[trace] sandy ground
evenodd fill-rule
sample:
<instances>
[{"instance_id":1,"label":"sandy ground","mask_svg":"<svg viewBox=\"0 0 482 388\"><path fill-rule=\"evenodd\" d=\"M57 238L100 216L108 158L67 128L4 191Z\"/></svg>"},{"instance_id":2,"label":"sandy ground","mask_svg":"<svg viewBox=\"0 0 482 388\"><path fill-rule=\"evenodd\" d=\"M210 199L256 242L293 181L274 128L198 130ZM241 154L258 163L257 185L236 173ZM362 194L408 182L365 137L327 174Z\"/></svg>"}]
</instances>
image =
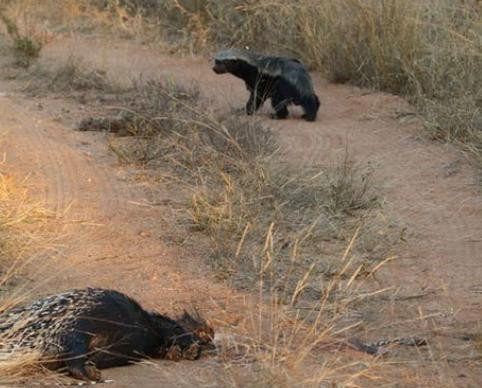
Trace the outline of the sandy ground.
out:
<instances>
[{"instance_id":1,"label":"sandy ground","mask_svg":"<svg viewBox=\"0 0 482 388\"><path fill-rule=\"evenodd\" d=\"M328 84L315 74L315 87L322 103L317 122L311 123L300 120L298 110L293 118L283 121L268 120L269 104L259 113L275 131L293 162L309 166L343 155L346 149L357 159L372 164L383 196L385 213L407 229L407 241L400 249L398 259L378 276L382 287L393 286L401 303L395 304L392 299L379 307L372 321L380 327L390 323L403 321L405 308L407 317L434 315L433 327L448 335L459 353L469 348L467 344L456 339L458 335L482 331L482 198L475 174L461 154L450 146L429 142L418 137L420 124L397 114L409 110L398 97L345 86ZM18 174L32 174L30 181L37 195L57 217L62 241L57 255L69 263L69 268L41 290L47 292L86 285L116 288L132 295L148 307L171 313L193 303L212 319L222 311L213 307L230 300L243 299L242 295L215 281L204 263L195 253L165 242L164 231L169 229L166 207L175 212L177 202L168 192L156 191L156 196L165 206L149 206L153 188L144 182L132 179L135 173L130 167L121 166L108 150L105 134L72 131L70 119L63 119L71 110L80 115L82 108L64 101L33 100L11 93L12 85L4 82L0 86L0 132L7 132L3 148L7 155L7 167ZM74 54L105 70L117 81L127 83L131 78L170 75L181 81L195 80L221 110L244 105L248 95L242 82L231 77L214 75L207 59L167 57L128 42L105 44L101 40L57 39L44 48L42 61L62 60ZM170 376L181 374L189 385L189 374L201 373L214 361L207 359L195 364L159 362L160 368L132 367L105 371L104 376L115 379L115 387L149 387L170 386ZM470 386L482 377L476 365L464 363L471 381L459 376L456 369L451 375L456 386ZM46 257L45 266L55 273L56 267ZM402 323L397 325L396 332L408 334Z\"/></svg>"}]
</instances>

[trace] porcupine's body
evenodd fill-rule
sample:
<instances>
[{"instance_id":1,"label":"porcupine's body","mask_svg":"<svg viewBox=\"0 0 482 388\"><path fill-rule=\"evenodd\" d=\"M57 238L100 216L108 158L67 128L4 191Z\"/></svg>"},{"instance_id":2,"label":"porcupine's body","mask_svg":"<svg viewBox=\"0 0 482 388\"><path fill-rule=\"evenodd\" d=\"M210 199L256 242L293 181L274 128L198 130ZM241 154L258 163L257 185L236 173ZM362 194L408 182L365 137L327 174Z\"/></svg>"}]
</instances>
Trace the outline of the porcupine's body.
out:
<instances>
[{"instance_id":1,"label":"porcupine's body","mask_svg":"<svg viewBox=\"0 0 482 388\"><path fill-rule=\"evenodd\" d=\"M246 114L252 114L259 109L266 99L271 98L272 107L276 111L272 118L283 119L289 115L287 106L293 104L302 106L304 110L303 118L309 121L315 121L320 104L319 100L314 91L312 80L304 65L296 59L282 57L261 55L244 50L231 49L222 51L215 56L213 71L218 74L229 73L244 80L247 88L250 92L250 97L246 105Z\"/></svg>"},{"instance_id":2,"label":"porcupine's body","mask_svg":"<svg viewBox=\"0 0 482 388\"><path fill-rule=\"evenodd\" d=\"M98 369L120 366L147 357L164 357L176 360L183 358L194 360L199 357L203 346L209 344L214 331L208 327L201 327L205 322L197 321L186 313L180 320L192 326L188 328L173 320L158 313L144 310L136 301L117 291L97 288L87 288L74 290L40 299L26 306L5 311L0 316L0 351L23 351L34 350L40 353L42 362L48 369L64 369L73 377L84 380L100 381L100 373ZM202 338L196 334L197 331L210 334ZM192 318L190 322L186 317Z\"/></svg>"}]
</instances>

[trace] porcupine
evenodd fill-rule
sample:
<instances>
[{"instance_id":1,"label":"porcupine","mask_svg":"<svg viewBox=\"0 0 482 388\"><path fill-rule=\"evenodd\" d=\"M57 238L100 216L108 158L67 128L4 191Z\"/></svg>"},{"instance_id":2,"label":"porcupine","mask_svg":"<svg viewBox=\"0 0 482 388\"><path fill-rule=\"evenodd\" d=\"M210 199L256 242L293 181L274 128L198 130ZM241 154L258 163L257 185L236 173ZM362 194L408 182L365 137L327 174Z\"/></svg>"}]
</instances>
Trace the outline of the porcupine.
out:
<instances>
[{"instance_id":1,"label":"porcupine","mask_svg":"<svg viewBox=\"0 0 482 388\"><path fill-rule=\"evenodd\" d=\"M0 350L9 352L35 350L40 353L42 365L53 370L63 370L76 379L91 381L101 381L100 369L125 365L147 357L158 358L165 358L177 361L181 359L195 360L199 358L202 351L213 347L212 343L214 331L197 313L194 317L186 312L177 321L156 312L145 310L133 299L118 291L98 288L86 288L73 290L39 299L25 306L10 309L0 314Z\"/></svg>"}]
</instances>

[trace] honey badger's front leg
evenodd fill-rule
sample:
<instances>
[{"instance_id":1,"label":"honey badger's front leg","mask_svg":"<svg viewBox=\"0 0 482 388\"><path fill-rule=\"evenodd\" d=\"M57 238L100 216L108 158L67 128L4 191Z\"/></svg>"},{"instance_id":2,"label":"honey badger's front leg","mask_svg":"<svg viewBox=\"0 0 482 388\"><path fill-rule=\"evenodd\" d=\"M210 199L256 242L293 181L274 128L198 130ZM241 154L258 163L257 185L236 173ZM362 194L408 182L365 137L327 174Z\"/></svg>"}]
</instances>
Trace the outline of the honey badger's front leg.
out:
<instances>
[{"instance_id":1,"label":"honey badger's front leg","mask_svg":"<svg viewBox=\"0 0 482 388\"><path fill-rule=\"evenodd\" d=\"M250 96L248 101L246 105L246 112L249 116L250 115L254 114L260 107L263 104L264 100L260 94L255 89L254 91L250 91Z\"/></svg>"}]
</instances>

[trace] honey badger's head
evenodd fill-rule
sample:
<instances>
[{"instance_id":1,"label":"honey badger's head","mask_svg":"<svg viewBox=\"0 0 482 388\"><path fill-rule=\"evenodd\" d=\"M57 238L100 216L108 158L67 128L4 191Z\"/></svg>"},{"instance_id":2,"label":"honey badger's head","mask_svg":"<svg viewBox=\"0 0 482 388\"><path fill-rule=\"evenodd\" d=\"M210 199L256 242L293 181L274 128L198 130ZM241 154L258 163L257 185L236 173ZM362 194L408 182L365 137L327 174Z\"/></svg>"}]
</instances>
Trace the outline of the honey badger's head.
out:
<instances>
[{"instance_id":1,"label":"honey badger's head","mask_svg":"<svg viewBox=\"0 0 482 388\"><path fill-rule=\"evenodd\" d=\"M218 52L214 58L214 62L213 71L218 74L233 73L239 65L239 61L249 62L249 56L247 52L243 50L235 49L230 49Z\"/></svg>"},{"instance_id":2,"label":"honey badger's head","mask_svg":"<svg viewBox=\"0 0 482 388\"><path fill-rule=\"evenodd\" d=\"M221 60L215 59L214 63L213 70L215 73L220 74L228 73L229 71L229 67L233 67L228 63L232 61Z\"/></svg>"}]
</instances>

